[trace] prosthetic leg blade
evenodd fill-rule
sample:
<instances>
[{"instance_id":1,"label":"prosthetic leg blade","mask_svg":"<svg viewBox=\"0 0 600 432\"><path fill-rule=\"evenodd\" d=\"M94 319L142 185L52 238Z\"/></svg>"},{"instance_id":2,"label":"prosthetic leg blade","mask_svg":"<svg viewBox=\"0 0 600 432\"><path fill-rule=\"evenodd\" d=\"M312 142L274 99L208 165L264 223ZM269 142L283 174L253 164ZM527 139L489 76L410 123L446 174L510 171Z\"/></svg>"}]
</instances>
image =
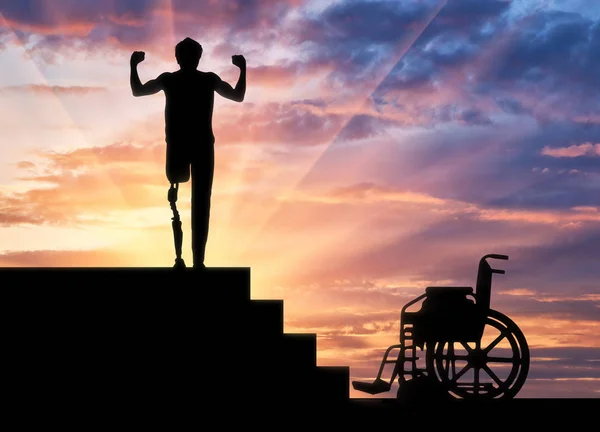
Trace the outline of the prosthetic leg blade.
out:
<instances>
[{"instance_id":1,"label":"prosthetic leg blade","mask_svg":"<svg viewBox=\"0 0 600 432\"><path fill-rule=\"evenodd\" d=\"M168 194L168 199L170 203L171 208L173 212L172 225L174 238L174 242L176 257L174 268L179 269L186 268L185 262L182 258L182 250L183 236L182 225L179 213L176 206L177 199L177 195L179 184L172 184Z\"/></svg>"}]
</instances>

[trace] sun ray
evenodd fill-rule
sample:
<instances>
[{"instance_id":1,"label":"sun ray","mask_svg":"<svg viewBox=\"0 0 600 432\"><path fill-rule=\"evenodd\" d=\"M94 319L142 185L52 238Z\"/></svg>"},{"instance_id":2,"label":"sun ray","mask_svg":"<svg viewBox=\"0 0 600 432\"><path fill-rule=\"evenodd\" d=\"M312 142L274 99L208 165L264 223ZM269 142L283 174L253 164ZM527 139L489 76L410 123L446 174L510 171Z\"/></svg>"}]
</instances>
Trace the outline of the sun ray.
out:
<instances>
[{"instance_id":1,"label":"sun ray","mask_svg":"<svg viewBox=\"0 0 600 432\"><path fill-rule=\"evenodd\" d=\"M159 18L162 23L157 26L158 30L162 36L160 42L161 45L165 47L163 52L172 54L176 41L175 27L176 11L172 0L158 0L158 6L154 12Z\"/></svg>"},{"instance_id":2,"label":"sun ray","mask_svg":"<svg viewBox=\"0 0 600 432\"><path fill-rule=\"evenodd\" d=\"M391 60L386 65L368 85L364 86L367 90L363 99L355 105L352 109L353 114L348 115L345 120L335 134L333 140L322 151L318 151L313 160L308 164L308 168L295 184L288 188L287 196L292 195L294 191L298 189L314 169L314 168L327 152L337 141L340 135L347 127L356 114L364 108L369 102L373 94L394 69L413 45L439 14L447 3L447 0L442 0L431 12L417 31L401 43L395 56L390 56ZM238 260L256 240L259 235L266 230L268 226L277 216L282 204L276 203L266 219L255 231L249 243L244 246L240 245L238 257Z\"/></svg>"},{"instance_id":3,"label":"sun ray","mask_svg":"<svg viewBox=\"0 0 600 432\"><path fill-rule=\"evenodd\" d=\"M90 140L86 136L83 129L79 127L71 114L63 102L60 96L54 89L53 85L46 77L40 64L36 62L34 53L27 45L26 41L22 39L12 26L10 22L0 12L0 25L9 31L10 36L13 40L18 48L22 50L27 62L33 67L36 72L37 78L42 84L49 87L52 91L53 97L53 101L56 105L56 114L62 116L73 125L77 135L81 144L77 147L90 147ZM132 210L136 209L126 195L122 187L113 177L110 172L104 172L107 187L113 187L116 194L122 198L122 202ZM53 16L58 20L57 12L51 4L44 2L42 5L47 13ZM148 247L154 247L160 243L156 238L152 242L152 239L148 238ZM69 151L73 150L71 147L63 150Z\"/></svg>"},{"instance_id":4,"label":"sun ray","mask_svg":"<svg viewBox=\"0 0 600 432\"><path fill-rule=\"evenodd\" d=\"M323 153L319 154L316 161L311 165L306 173L301 178L293 189L298 189L303 183L326 153L337 143L342 133L356 116L360 112L370 103L373 96L382 83L386 80L415 43L433 22L447 3L448 0L442 0L437 7L433 9L427 19L423 21L423 26L399 47L397 55L392 57L393 60L386 64L381 73L377 74L376 78L367 86L368 90L364 99L356 104L352 111L353 113L348 116L333 138L329 146L326 147Z\"/></svg>"},{"instance_id":5,"label":"sun ray","mask_svg":"<svg viewBox=\"0 0 600 432\"><path fill-rule=\"evenodd\" d=\"M507 30L501 37L497 38L488 45L484 53L468 66L469 71L475 71L484 72L493 65L492 59L501 57L510 44L519 29L524 28L531 16L523 19L512 28ZM374 145L361 148L354 157L353 168L348 168L360 180L360 167L369 166L369 161L376 157L380 157L381 146ZM476 159L489 150L489 145L467 155L463 155L458 159L454 159L452 163L455 169L466 169ZM339 244L347 244L352 240L360 237L360 233L370 221L348 226L345 237L340 237L340 233L336 234ZM465 73L454 74L446 85L450 88L455 89L454 98L463 96L460 84L465 80ZM291 256L285 257L293 262L289 264L291 268L301 263L311 252L306 250L304 254L296 252ZM429 178L437 176L442 182L444 174L443 170L438 170L435 164L429 167ZM428 225L420 227L419 231L426 230L429 225L436 223L442 223L452 216L440 216L431 220ZM374 220L384 215L379 211L373 211L369 220ZM497 147L508 141L510 137L504 137L493 144ZM251 247L251 242L245 250L241 252L240 256L247 253ZM263 225L263 231L268 226ZM345 163L352 163L351 159ZM405 237L407 241L411 236Z\"/></svg>"}]
</instances>

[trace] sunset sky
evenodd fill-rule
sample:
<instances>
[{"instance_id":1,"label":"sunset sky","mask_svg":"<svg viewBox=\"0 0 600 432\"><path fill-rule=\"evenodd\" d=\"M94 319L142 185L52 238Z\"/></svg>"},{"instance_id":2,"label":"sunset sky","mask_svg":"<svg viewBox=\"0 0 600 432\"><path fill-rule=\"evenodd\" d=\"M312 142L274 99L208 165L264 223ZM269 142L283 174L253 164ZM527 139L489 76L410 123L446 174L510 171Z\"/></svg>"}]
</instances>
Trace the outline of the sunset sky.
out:
<instances>
[{"instance_id":1,"label":"sunset sky","mask_svg":"<svg viewBox=\"0 0 600 432\"><path fill-rule=\"evenodd\" d=\"M385 349L398 341L400 308L430 286L474 286L479 257L489 253L510 255L509 262L493 262L507 273L494 279L491 306L517 322L531 346L532 367L520 397L600 397L600 1L571 0L0 0L0 267L173 266L174 254L165 171L164 94L134 99L129 88L129 58L133 50L146 51L146 60L138 67L143 82L176 68L174 45L187 36L200 41L205 52L198 68L216 73L235 86L239 70L231 64L231 55L244 54L248 65L248 90L243 104L217 98L215 107L216 167L206 264L210 267L251 267L253 297L285 299L285 331L318 333L318 365L350 366L352 380L373 378ZM182 185L179 203L184 228L184 259L191 264L188 183Z\"/></svg>"}]
</instances>

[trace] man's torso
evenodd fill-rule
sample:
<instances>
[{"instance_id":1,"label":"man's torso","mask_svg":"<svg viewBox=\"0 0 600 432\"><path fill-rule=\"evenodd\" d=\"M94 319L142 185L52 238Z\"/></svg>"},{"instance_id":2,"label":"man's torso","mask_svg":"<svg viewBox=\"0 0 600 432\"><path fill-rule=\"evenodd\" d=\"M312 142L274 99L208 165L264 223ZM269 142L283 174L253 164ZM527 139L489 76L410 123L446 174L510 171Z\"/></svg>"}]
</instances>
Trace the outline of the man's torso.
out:
<instances>
[{"instance_id":1,"label":"man's torso","mask_svg":"<svg viewBox=\"0 0 600 432\"><path fill-rule=\"evenodd\" d=\"M178 142L183 141L190 145L196 145L202 141L213 139L212 120L214 104L214 74L197 71L186 72L179 71L164 75L164 91L166 99L165 116L165 129L167 142Z\"/></svg>"}]
</instances>

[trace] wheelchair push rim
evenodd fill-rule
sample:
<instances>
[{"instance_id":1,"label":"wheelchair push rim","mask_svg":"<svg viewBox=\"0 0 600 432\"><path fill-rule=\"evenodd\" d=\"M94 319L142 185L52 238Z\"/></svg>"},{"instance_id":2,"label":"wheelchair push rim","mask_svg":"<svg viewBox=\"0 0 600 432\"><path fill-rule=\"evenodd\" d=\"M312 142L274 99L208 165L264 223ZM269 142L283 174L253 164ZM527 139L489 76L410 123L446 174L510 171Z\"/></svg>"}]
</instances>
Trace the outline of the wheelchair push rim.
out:
<instances>
[{"instance_id":1,"label":"wheelchair push rim","mask_svg":"<svg viewBox=\"0 0 600 432\"><path fill-rule=\"evenodd\" d=\"M521 389L526 379L529 368L530 356L527 341L519 328L510 318L499 312L490 310L484 324L484 329L482 339L476 342L452 341L430 343L427 352L427 365L428 375L435 378L450 394L457 398L464 399L498 399L513 398Z\"/></svg>"}]
</instances>

